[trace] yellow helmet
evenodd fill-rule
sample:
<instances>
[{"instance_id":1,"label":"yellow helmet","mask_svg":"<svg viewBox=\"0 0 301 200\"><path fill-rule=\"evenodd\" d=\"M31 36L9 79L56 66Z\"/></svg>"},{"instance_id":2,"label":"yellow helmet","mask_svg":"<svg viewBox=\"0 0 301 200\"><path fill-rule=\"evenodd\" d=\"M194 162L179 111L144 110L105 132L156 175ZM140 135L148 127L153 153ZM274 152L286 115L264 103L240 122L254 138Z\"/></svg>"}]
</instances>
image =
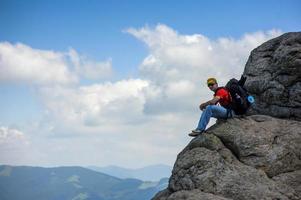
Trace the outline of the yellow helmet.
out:
<instances>
[{"instance_id":1,"label":"yellow helmet","mask_svg":"<svg viewBox=\"0 0 301 200\"><path fill-rule=\"evenodd\" d=\"M217 80L214 78L208 78L207 83L207 85L211 84L209 85L213 84L217 84Z\"/></svg>"}]
</instances>

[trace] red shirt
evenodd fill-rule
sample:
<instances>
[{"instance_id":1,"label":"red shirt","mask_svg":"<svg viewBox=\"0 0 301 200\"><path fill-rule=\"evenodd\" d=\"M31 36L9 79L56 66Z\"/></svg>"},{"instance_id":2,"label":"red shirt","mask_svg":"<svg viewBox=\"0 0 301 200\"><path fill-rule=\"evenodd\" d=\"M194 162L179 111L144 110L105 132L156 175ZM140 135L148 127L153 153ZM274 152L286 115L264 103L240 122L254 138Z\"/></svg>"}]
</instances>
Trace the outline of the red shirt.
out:
<instances>
[{"instance_id":1,"label":"red shirt","mask_svg":"<svg viewBox=\"0 0 301 200\"><path fill-rule=\"evenodd\" d=\"M231 97L229 92L225 89L223 88L219 88L221 89L218 89L214 96L217 97L221 98L220 99L219 102L221 106L225 106L229 105L231 101Z\"/></svg>"}]
</instances>

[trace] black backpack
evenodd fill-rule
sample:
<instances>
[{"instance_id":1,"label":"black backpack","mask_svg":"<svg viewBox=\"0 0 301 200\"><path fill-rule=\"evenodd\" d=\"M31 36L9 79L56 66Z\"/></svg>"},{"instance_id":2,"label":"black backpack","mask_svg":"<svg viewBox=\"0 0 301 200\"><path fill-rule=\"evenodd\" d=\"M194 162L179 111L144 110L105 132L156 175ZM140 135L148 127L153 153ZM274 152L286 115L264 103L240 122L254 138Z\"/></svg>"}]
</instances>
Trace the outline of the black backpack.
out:
<instances>
[{"instance_id":1,"label":"black backpack","mask_svg":"<svg viewBox=\"0 0 301 200\"><path fill-rule=\"evenodd\" d=\"M235 113L235 114L240 115L245 114L251 104L248 100L248 97L249 95L247 91L244 87L244 84L246 80L246 77L242 76L241 77L241 78L238 82L238 80L233 78L230 80L228 82L224 88L230 93L231 97L231 102L229 106L227 106L228 109L232 109Z\"/></svg>"}]
</instances>

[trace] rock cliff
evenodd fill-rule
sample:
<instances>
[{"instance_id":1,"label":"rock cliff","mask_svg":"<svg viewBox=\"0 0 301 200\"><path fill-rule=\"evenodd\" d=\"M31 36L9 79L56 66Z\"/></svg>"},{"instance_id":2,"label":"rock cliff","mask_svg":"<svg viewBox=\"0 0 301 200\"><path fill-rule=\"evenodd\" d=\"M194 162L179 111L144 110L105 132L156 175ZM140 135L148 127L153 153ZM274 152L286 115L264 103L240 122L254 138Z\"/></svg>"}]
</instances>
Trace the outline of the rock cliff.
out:
<instances>
[{"instance_id":1,"label":"rock cliff","mask_svg":"<svg viewBox=\"0 0 301 200\"><path fill-rule=\"evenodd\" d=\"M169 182L168 188L158 193L153 200L169 200L184 199L188 200L213 199L301 199L301 89L301 33L288 33L265 43L253 50L246 65L244 73L247 77L246 87L255 98L257 103L249 111L248 116L231 118L226 121L220 120L204 134L193 139L177 157Z\"/></svg>"},{"instance_id":2,"label":"rock cliff","mask_svg":"<svg viewBox=\"0 0 301 200\"><path fill-rule=\"evenodd\" d=\"M250 111L250 114L262 114L276 117L289 118L301 120L301 32L295 33L287 33L281 36L271 40L263 44L252 51L245 67L244 74L247 78L245 85L246 89L256 98L256 103Z\"/></svg>"}]
</instances>

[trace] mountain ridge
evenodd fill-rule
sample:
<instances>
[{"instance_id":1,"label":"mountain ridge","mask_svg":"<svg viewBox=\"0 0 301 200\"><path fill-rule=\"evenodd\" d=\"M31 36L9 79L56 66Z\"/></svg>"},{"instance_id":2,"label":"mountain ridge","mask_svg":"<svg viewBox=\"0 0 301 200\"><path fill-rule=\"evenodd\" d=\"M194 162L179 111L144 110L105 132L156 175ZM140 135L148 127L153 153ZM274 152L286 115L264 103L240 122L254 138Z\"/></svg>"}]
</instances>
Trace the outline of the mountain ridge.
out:
<instances>
[{"instance_id":1,"label":"mountain ridge","mask_svg":"<svg viewBox=\"0 0 301 200\"><path fill-rule=\"evenodd\" d=\"M6 200L33 199L58 200L65 199L100 200L98 199L113 200L131 200L150 199L154 194L156 192L163 189L166 185L166 179L152 185L137 179L122 179L81 167L55 167L51 168L23 166L0 165L0 200Z\"/></svg>"},{"instance_id":2,"label":"mountain ridge","mask_svg":"<svg viewBox=\"0 0 301 200\"><path fill-rule=\"evenodd\" d=\"M147 181L158 181L163 178L165 177L169 177L171 174L172 167L167 165L162 164L158 164L156 165L151 165L139 168L132 169L128 168L126 168L114 165L104 166L106 167L89 166L86 168L90 169L117 177L122 178L136 178L140 180Z\"/></svg>"}]
</instances>

